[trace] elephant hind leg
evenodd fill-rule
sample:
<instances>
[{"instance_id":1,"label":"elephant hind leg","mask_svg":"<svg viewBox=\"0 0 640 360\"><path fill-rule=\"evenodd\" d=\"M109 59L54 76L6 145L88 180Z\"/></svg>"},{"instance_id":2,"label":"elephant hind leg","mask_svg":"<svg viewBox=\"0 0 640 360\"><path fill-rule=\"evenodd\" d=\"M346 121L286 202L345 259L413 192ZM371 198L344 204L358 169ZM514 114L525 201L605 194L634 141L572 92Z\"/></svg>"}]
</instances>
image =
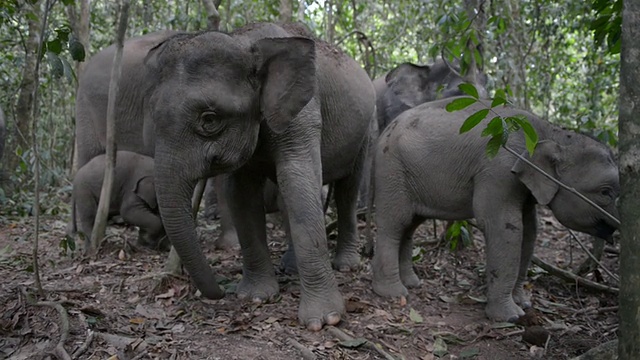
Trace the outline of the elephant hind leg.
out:
<instances>
[{"instance_id":1,"label":"elephant hind leg","mask_svg":"<svg viewBox=\"0 0 640 360\"><path fill-rule=\"evenodd\" d=\"M418 226L424 222L425 218L416 216L409 227L405 231L401 240L400 245L399 262L400 260L400 277L404 285L410 288L414 288L421 285L421 281L413 269L413 247L412 236Z\"/></svg>"},{"instance_id":2,"label":"elephant hind leg","mask_svg":"<svg viewBox=\"0 0 640 360\"><path fill-rule=\"evenodd\" d=\"M83 238L84 236L85 251L90 248L90 241L98 206L98 200L90 193L79 191L74 193L75 204L76 208L77 229Z\"/></svg>"},{"instance_id":3,"label":"elephant hind leg","mask_svg":"<svg viewBox=\"0 0 640 360\"><path fill-rule=\"evenodd\" d=\"M335 182L335 200L337 209L338 221L338 234L336 251L335 256L332 262L333 268L344 272L357 270L360 266L360 256L358 250L359 241L357 227L357 210L359 189L363 175L363 166L367 156L369 143L368 138L362 145L356 160L354 168L348 176Z\"/></svg>"}]
</instances>

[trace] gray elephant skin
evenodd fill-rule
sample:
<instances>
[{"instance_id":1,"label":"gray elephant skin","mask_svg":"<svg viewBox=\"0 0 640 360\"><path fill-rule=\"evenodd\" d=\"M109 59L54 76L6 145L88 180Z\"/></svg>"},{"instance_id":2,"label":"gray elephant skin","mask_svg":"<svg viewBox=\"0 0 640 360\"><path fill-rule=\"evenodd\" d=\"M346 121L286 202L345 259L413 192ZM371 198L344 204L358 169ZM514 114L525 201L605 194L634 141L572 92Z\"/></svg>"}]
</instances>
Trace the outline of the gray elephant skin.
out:
<instances>
[{"instance_id":1,"label":"gray elephant skin","mask_svg":"<svg viewBox=\"0 0 640 360\"><path fill-rule=\"evenodd\" d=\"M376 152L375 192L377 233L375 254L372 262L374 291L383 296L407 295L407 287L415 287L421 284L411 265L412 233L426 219L462 220L475 217L485 236L486 245L487 317L497 321L512 321L525 313L521 307L530 307L530 299L523 286L533 252L537 225L535 204L548 206L559 221L569 228L604 238L612 235L617 225L589 204L550 180L502 148L493 160L485 155L486 137L480 137L485 121L468 133L458 134L461 126L468 116L481 109L482 105L476 104L460 111L449 113L444 108L451 98L421 105L405 112L393 121L381 135ZM536 130L540 140L532 157L528 157L522 133L513 133L506 144L561 182L576 189L614 216L619 216L614 202L619 194L618 169L610 149L592 138L556 127L530 113L510 108L500 107L495 109L499 116L525 116Z\"/></svg>"},{"instance_id":2,"label":"gray elephant skin","mask_svg":"<svg viewBox=\"0 0 640 360\"><path fill-rule=\"evenodd\" d=\"M473 84L481 96L486 95L485 87L487 80L486 74L480 73L473 77L459 75L460 69L456 62L448 64L439 58L432 64L419 65L407 62L399 65L373 81L374 88L376 93L377 117L377 124L373 124L371 145L368 158L365 164L364 176L360 188L359 208L363 208L367 205L370 182L371 167L378 135L387 127L390 122L403 112L421 104L439 99L465 95L457 86L465 82ZM370 248L365 252L370 252Z\"/></svg>"},{"instance_id":3,"label":"gray elephant skin","mask_svg":"<svg viewBox=\"0 0 640 360\"><path fill-rule=\"evenodd\" d=\"M154 160L150 157L127 151L117 151L116 156L116 162L110 206L109 216L120 215L126 223L139 227L138 243L147 247L168 249L168 243L159 212L155 191L154 178ZM88 243L92 232L100 198L106 163L106 155L100 155L93 158L79 170L74 178L72 194L75 205L75 217L78 223L78 230L84 234L85 239Z\"/></svg>"},{"instance_id":4,"label":"gray elephant skin","mask_svg":"<svg viewBox=\"0 0 640 360\"><path fill-rule=\"evenodd\" d=\"M4 151L6 132L6 128L4 112L3 111L1 107L0 109L0 163L2 163L2 158Z\"/></svg>"},{"instance_id":5,"label":"gray elephant skin","mask_svg":"<svg viewBox=\"0 0 640 360\"><path fill-rule=\"evenodd\" d=\"M360 260L357 249L356 208L358 186L367 149L369 124L375 116L375 93L370 79L357 63L337 49L319 40L312 40L305 36L305 30L296 25L252 24L229 34L214 32L174 35L159 33L128 41L125 46L120 100L124 106L121 128L133 132L143 127L145 144L135 152L154 149L156 189L160 211L167 234L196 285L206 297L216 299L225 296L198 244L190 208L191 195L197 180L232 171L223 192L228 198L233 222L237 227L243 259L243 278L237 288L237 296L263 302L277 295L279 288L267 246L262 190L267 177L277 183L287 210L301 282L299 321L312 330L319 330L323 324L337 324L346 310L331 268L325 234L321 194L322 183L336 181L335 193L339 222L338 246L333 263L336 267L357 267ZM114 49L110 47L97 55L97 64L88 64L78 89L85 91L82 100L90 112L92 103L104 101L106 88L97 89L98 69L109 68ZM79 139L79 147L96 141L95 133L104 128L103 119L97 118L87 121L84 134L93 139ZM146 109L137 108L142 102Z\"/></svg>"}]
</instances>

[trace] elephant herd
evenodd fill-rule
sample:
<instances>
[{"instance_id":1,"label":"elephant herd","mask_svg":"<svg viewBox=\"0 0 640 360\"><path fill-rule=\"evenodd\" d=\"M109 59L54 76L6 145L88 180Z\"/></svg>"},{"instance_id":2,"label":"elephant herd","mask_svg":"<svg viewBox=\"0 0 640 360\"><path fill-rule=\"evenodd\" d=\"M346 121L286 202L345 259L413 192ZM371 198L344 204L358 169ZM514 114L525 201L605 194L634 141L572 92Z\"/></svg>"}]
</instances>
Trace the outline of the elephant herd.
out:
<instances>
[{"instance_id":1,"label":"elephant herd","mask_svg":"<svg viewBox=\"0 0 640 360\"><path fill-rule=\"evenodd\" d=\"M449 114L444 108L453 96L462 95L457 86L466 80L442 61L423 66L404 63L373 82L359 64L334 46L313 37L303 25L256 23L228 33L211 31L195 33L164 31L129 39L124 45L122 78L116 102L117 165L112 211L140 229L140 242L154 246L166 236L175 248L194 283L204 296L217 300L225 295L200 247L190 202L198 180L218 176L217 193L222 219L235 226L243 260L243 274L236 296L261 302L277 296L279 289L266 241L265 211L271 207L263 194L267 181L277 184L285 227L292 244L285 256L300 276L301 290L298 314L300 323L314 331L339 322L346 311L332 268L352 271L360 266L356 211L360 193L367 193L368 174L374 174L377 239L372 263L374 292L383 296L401 296L420 283L411 264L412 232L427 218L459 220L475 217L487 240L487 317L497 321L515 320L531 303L523 288L536 234L535 204L548 205L560 222L571 228L605 238L617 228L614 222L504 150L491 160L484 155L485 140L478 129L459 136L460 125L480 105ZM495 110L502 116L522 115L528 118L541 140L532 157L527 155L523 137L514 133L507 144L535 164L616 216L615 201L619 193L618 171L611 150L591 138L556 127L527 112L501 106ZM76 106L79 171L74 181L73 194L81 231L90 233L102 181L96 174L103 174L109 73L116 47L110 46L92 57L80 77ZM333 182L338 221L337 248L331 262L324 224L322 186ZM475 85L484 97L485 77L478 75Z\"/></svg>"}]
</instances>

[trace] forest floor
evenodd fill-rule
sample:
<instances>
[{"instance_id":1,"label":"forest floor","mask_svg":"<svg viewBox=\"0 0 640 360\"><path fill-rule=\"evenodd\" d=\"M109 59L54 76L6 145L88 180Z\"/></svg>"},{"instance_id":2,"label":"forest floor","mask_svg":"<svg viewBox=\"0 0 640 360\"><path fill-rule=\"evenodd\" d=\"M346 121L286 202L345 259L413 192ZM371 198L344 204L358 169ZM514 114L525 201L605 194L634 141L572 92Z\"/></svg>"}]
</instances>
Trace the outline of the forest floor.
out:
<instances>
[{"instance_id":1,"label":"forest floor","mask_svg":"<svg viewBox=\"0 0 640 360\"><path fill-rule=\"evenodd\" d=\"M336 328L354 339L349 341L339 340L333 327L310 333L298 324L297 317L300 289L298 278L277 272L282 296L273 303L259 305L238 301L232 293L241 276L240 251L215 250L212 244L218 233L218 221L200 221L201 243L228 294L223 300L213 301L202 298L186 276L166 278L161 275L167 254L131 247L137 235L134 228L118 225L108 227L108 236L95 260L83 258L79 250L72 252L61 248L68 216L42 216L39 251L40 272L49 305L36 305L32 262L33 218L13 218L2 214L0 223L0 359L54 359L54 348L66 330L55 304L59 304L68 317L68 336L63 346L74 359L302 359L304 347L319 359L531 359L569 359L601 343L617 338L617 296L611 293L591 291L548 274L536 266L530 267L530 287L534 304L527 324L537 323L551 335L547 342L544 336L537 346L524 341L525 332L535 328L506 323L492 323L484 316L484 244L481 234L474 230L473 246L454 252L434 242L433 222L429 221L418 229L415 239L417 245L415 269L424 282L420 288L411 290L407 301L383 299L372 292L370 261L364 258L361 271L353 273L336 273L340 288L346 302L348 315ZM549 212L541 210L540 229L535 254L550 264L567 269L576 269L586 257ZM268 235L274 265L277 269L284 249L284 233L276 216L270 216ZM603 255L603 263L616 274L618 267L617 244ZM596 270L585 277L610 285L615 284L607 275ZM391 358L366 345L375 343ZM590 245L589 237L580 234L580 239ZM438 223L437 233L442 232L442 224Z\"/></svg>"}]
</instances>

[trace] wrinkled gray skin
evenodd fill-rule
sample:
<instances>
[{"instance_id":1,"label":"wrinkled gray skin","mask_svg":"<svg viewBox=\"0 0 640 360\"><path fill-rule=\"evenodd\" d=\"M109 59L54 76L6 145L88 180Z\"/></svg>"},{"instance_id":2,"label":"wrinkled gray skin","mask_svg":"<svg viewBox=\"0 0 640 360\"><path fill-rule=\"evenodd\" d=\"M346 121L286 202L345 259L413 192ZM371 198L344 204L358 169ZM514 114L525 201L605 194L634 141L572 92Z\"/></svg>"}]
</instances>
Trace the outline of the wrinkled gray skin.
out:
<instances>
[{"instance_id":1,"label":"wrinkled gray skin","mask_svg":"<svg viewBox=\"0 0 640 360\"><path fill-rule=\"evenodd\" d=\"M411 265L412 233L425 219L432 218L451 220L475 218L486 238L487 316L495 321L512 321L524 314L522 308L532 304L523 287L534 246L537 225L535 204L547 205L561 223L569 228L604 238L612 235L616 225L586 202L560 187L502 148L492 161L485 156L486 137L479 136L487 121L467 133L459 135L459 128L468 116L481 109L480 105L474 105L460 111L449 113L444 108L452 99L445 99L415 107L396 118L381 135L376 152L376 171L375 175L377 239L375 253L372 263L374 291L383 296L407 295L407 287L415 287L421 284ZM619 193L618 171L610 149L589 137L558 128L527 112L501 107L495 109L500 116L525 115L536 130L540 140L531 161L563 183L576 189L616 217L618 213L614 203ZM527 157L523 136L519 133L509 136L508 146Z\"/></svg>"},{"instance_id":2,"label":"wrinkled gray skin","mask_svg":"<svg viewBox=\"0 0 640 360\"><path fill-rule=\"evenodd\" d=\"M377 118L377 129L372 129L372 134L380 134L392 120L405 111L421 104L443 98L447 98L464 94L457 86L464 82L473 83L481 97L486 95L485 87L487 80L486 74L482 73L476 75L476 80L461 77L457 74L460 70L456 63L451 64L455 71L454 73L440 57L433 64L423 65L418 65L410 63L402 63L387 73L372 81L376 92ZM369 174L377 138L374 138L365 167L364 176L360 187L359 208L364 208L367 204L370 180Z\"/></svg>"},{"instance_id":3,"label":"wrinkled gray skin","mask_svg":"<svg viewBox=\"0 0 640 360\"><path fill-rule=\"evenodd\" d=\"M208 179L205 191L205 217L211 219L220 218L220 236L215 243L216 248L227 249L239 246L239 241L235 227L232 222L229 208L225 196L217 196L217 189L223 189L226 175L221 175ZM265 213L273 213L279 211L279 203L280 199L277 187L273 182L267 179L263 193L263 197Z\"/></svg>"},{"instance_id":4,"label":"wrinkled gray skin","mask_svg":"<svg viewBox=\"0 0 640 360\"><path fill-rule=\"evenodd\" d=\"M6 132L5 117L2 108L0 108L0 163L2 163L2 158L4 151Z\"/></svg>"},{"instance_id":5,"label":"wrinkled gray skin","mask_svg":"<svg viewBox=\"0 0 640 360\"><path fill-rule=\"evenodd\" d=\"M262 190L267 177L278 183L286 208L301 281L299 320L311 330L319 330L325 324L337 324L346 310L329 262L321 197L322 182L336 181L335 194L340 222L337 252L333 262L336 267L357 267L360 261L357 250L356 208L358 185L367 148L369 123L375 115L375 95L371 81L355 61L324 42L290 36L304 32L296 29L289 31L272 24L249 25L230 35L211 32L167 38L167 33L148 35L125 43L119 113L118 136L126 137L145 125L145 146L132 151L154 150L156 188L160 210L166 231L196 285L206 297L215 299L225 296L199 246L189 205L194 187L199 179L234 171L222 192L227 196L240 241L243 257L243 278L237 289L237 296L263 302L276 295L279 289L267 247ZM114 47L97 54L88 64L79 89L85 93L77 100L88 107L78 112L92 119L79 128L79 145L88 153L104 125L102 117L91 118L106 96L103 76L97 69L109 69ZM148 113L137 107L143 100Z\"/></svg>"},{"instance_id":6,"label":"wrinkled gray skin","mask_svg":"<svg viewBox=\"0 0 640 360\"><path fill-rule=\"evenodd\" d=\"M109 216L120 215L126 223L140 227L138 243L148 247L168 250L168 243L160 216L155 192L154 179L154 160L150 157L127 151L117 151L115 174L110 204ZM99 155L80 168L74 178L72 194L76 209L75 214L79 231L84 234L86 247L90 238L99 201L103 182L106 159L105 155Z\"/></svg>"}]
</instances>

